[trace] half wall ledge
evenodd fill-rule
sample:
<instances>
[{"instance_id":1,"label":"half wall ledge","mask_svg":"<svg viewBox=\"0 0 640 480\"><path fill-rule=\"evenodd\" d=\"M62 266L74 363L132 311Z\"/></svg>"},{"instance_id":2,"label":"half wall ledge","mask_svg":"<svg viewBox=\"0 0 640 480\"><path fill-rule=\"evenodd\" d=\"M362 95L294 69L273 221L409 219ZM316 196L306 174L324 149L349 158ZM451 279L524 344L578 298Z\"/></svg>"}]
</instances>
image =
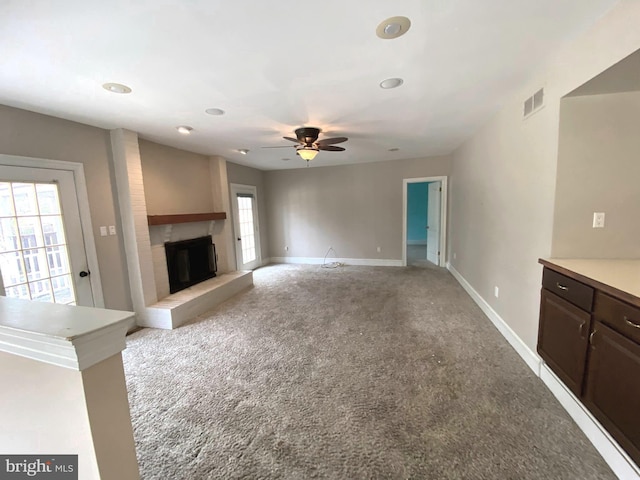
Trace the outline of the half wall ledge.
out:
<instances>
[{"instance_id":1,"label":"half wall ledge","mask_svg":"<svg viewBox=\"0 0 640 480\"><path fill-rule=\"evenodd\" d=\"M138 326L167 329L173 329L209 310L253 285L253 271L236 271L225 273L170 295L156 303L147 307L144 318L138 318Z\"/></svg>"}]
</instances>

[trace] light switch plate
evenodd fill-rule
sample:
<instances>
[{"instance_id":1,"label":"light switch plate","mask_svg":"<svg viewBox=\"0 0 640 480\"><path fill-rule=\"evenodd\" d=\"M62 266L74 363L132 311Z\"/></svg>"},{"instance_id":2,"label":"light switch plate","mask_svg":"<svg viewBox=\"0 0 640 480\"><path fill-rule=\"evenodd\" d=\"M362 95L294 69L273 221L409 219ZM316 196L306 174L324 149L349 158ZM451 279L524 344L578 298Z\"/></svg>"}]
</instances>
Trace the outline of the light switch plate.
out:
<instances>
[{"instance_id":1,"label":"light switch plate","mask_svg":"<svg viewBox=\"0 0 640 480\"><path fill-rule=\"evenodd\" d=\"M103 236L107 236L107 227L105 226L100 226L100 235Z\"/></svg>"},{"instance_id":2,"label":"light switch plate","mask_svg":"<svg viewBox=\"0 0 640 480\"><path fill-rule=\"evenodd\" d=\"M605 224L605 213L603 212L594 212L593 217L593 228L604 228Z\"/></svg>"}]
</instances>

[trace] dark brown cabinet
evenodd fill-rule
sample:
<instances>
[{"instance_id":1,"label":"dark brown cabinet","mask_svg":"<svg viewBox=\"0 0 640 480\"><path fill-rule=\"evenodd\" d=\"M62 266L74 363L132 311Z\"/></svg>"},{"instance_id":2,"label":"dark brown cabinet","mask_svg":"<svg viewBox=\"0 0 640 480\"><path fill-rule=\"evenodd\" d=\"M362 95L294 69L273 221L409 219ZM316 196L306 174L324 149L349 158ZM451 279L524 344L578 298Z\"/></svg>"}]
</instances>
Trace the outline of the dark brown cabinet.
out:
<instances>
[{"instance_id":1,"label":"dark brown cabinet","mask_svg":"<svg viewBox=\"0 0 640 480\"><path fill-rule=\"evenodd\" d=\"M595 416L637 463L640 462L640 346L597 320L594 325L589 355L589 364L584 399L584 403Z\"/></svg>"},{"instance_id":2,"label":"dark brown cabinet","mask_svg":"<svg viewBox=\"0 0 640 480\"><path fill-rule=\"evenodd\" d=\"M636 463L640 465L640 305L631 305L612 294L611 289L596 283L588 284L588 280L577 276L583 282L545 266L543 274L537 351L545 362L602 424Z\"/></svg>"},{"instance_id":3,"label":"dark brown cabinet","mask_svg":"<svg viewBox=\"0 0 640 480\"><path fill-rule=\"evenodd\" d=\"M581 395L586 363L591 315L543 288L541 295L540 322L538 340L538 351L541 356L564 383L577 395Z\"/></svg>"}]
</instances>

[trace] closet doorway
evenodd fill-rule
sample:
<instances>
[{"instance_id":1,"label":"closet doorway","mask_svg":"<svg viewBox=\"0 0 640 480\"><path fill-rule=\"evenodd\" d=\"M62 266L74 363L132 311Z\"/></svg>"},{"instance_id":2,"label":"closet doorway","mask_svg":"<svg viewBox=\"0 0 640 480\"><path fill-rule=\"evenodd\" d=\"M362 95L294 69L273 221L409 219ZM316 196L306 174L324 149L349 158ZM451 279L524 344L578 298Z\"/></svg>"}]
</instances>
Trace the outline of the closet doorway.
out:
<instances>
[{"instance_id":1,"label":"closet doorway","mask_svg":"<svg viewBox=\"0 0 640 480\"><path fill-rule=\"evenodd\" d=\"M427 177L423 178L412 178L403 180L403 265L429 266L434 265L444 267L446 259L446 197L447 177Z\"/></svg>"}]
</instances>

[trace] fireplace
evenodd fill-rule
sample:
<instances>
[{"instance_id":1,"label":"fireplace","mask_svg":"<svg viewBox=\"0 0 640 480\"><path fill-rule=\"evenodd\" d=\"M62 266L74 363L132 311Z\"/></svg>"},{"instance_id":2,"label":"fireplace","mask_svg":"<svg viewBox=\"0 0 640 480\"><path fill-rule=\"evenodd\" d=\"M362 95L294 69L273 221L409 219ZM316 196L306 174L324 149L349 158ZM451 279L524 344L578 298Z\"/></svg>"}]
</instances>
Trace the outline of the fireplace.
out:
<instances>
[{"instance_id":1,"label":"fireplace","mask_svg":"<svg viewBox=\"0 0 640 480\"><path fill-rule=\"evenodd\" d=\"M215 246L212 241L211 235L203 237L175 242L169 242L165 243L165 248L169 279L170 293L174 293L216 276L217 268Z\"/></svg>"}]
</instances>

